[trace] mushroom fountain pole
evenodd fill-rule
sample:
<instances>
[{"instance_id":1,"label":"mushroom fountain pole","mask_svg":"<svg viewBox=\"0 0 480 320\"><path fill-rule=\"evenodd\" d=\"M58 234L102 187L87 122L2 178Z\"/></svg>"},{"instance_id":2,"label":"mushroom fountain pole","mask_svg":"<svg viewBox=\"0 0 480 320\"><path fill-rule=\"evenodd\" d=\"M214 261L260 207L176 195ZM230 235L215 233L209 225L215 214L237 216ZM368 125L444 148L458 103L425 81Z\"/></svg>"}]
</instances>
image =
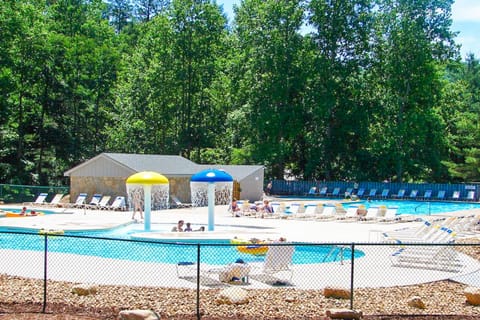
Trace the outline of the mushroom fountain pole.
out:
<instances>
[{"instance_id":1,"label":"mushroom fountain pole","mask_svg":"<svg viewBox=\"0 0 480 320\"><path fill-rule=\"evenodd\" d=\"M127 185L131 185L140 186L143 188L144 198L144 213L145 217L144 222L144 231L151 231L151 194L153 185L166 185L168 194L168 186L169 182L166 177L158 173L150 171L145 171L143 172L139 172L129 177L126 181Z\"/></svg>"},{"instance_id":2,"label":"mushroom fountain pole","mask_svg":"<svg viewBox=\"0 0 480 320\"><path fill-rule=\"evenodd\" d=\"M198 183L207 183L208 187L207 193L208 199L208 231L214 231L214 219L215 197L215 189L217 181L223 183L228 182L233 184L233 178L229 174L222 170L214 169L208 169L200 172L192 176L191 182Z\"/></svg>"},{"instance_id":3,"label":"mushroom fountain pole","mask_svg":"<svg viewBox=\"0 0 480 320\"><path fill-rule=\"evenodd\" d=\"M215 198L215 182L209 182L208 185L208 231L214 231L214 222L215 216L214 218Z\"/></svg>"}]
</instances>

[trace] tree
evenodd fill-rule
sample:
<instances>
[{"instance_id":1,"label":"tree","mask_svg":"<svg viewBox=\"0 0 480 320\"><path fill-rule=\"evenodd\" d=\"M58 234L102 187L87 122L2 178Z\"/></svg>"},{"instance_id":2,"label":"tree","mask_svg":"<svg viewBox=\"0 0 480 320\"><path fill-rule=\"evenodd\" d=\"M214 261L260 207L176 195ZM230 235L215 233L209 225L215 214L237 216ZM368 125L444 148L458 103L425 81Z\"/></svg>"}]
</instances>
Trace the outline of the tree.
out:
<instances>
[{"instance_id":1,"label":"tree","mask_svg":"<svg viewBox=\"0 0 480 320\"><path fill-rule=\"evenodd\" d=\"M284 175L285 169L296 170L296 166L290 166L297 160L293 151L296 145L302 137L303 118L301 113L302 107L302 88L305 83L304 72L302 68L300 56L303 44L299 31L302 25L303 17L302 1L247 0L243 2L241 7L237 9L235 33L239 40L240 57L238 71L242 75L233 86L239 86L236 108L242 110L247 119L249 135L245 148L251 148L250 154L254 163L262 163L272 170L266 173L272 177L281 179Z\"/></svg>"},{"instance_id":2,"label":"tree","mask_svg":"<svg viewBox=\"0 0 480 320\"><path fill-rule=\"evenodd\" d=\"M361 167L361 156L362 146L358 143L365 140L371 111L365 93L365 74L368 67L369 42L371 38L372 18L372 4L370 0L339 1L311 0L309 7L309 22L313 29L311 36L313 50L313 69L311 82L309 119L307 123L308 131L317 133L309 136L307 152L310 163L307 175L323 179L351 179L358 178L357 172L351 169Z\"/></svg>"},{"instance_id":3,"label":"tree","mask_svg":"<svg viewBox=\"0 0 480 320\"><path fill-rule=\"evenodd\" d=\"M400 182L404 180L419 179L435 179L435 174L442 171L441 160L445 151L445 141L442 135L443 130L439 115L435 111L442 89L441 61L451 55L455 48L450 46L453 36L449 30L451 22L450 17L450 9L452 1L434 0L410 1L384 0L378 2L379 9L374 51L375 59L373 71L373 82L371 86L375 91L373 97L380 102L377 123L389 124L371 131L371 142L375 147L376 163L371 164L374 169L383 160L388 167L395 168L391 172L385 171L382 174Z\"/></svg>"}]
</instances>

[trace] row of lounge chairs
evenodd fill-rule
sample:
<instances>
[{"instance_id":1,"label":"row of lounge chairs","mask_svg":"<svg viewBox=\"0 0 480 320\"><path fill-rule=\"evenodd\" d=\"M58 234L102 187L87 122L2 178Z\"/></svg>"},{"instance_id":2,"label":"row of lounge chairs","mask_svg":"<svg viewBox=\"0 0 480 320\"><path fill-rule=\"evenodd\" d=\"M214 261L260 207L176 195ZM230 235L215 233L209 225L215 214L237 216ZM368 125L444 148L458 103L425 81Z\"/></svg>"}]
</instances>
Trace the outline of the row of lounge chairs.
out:
<instances>
[{"instance_id":1,"label":"row of lounge chairs","mask_svg":"<svg viewBox=\"0 0 480 320\"><path fill-rule=\"evenodd\" d=\"M345 209L340 203L336 204L310 203L311 204L293 203L288 204L281 202L272 202L273 213L258 212L250 209L249 203L245 202L242 206L244 216L260 218L298 219L319 220L329 220L358 221L393 222L399 219L397 206L371 206L368 210L362 205L352 205ZM363 206L366 214L362 216L358 215L357 210Z\"/></svg>"},{"instance_id":2,"label":"row of lounge chairs","mask_svg":"<svg viewBox=\"0 0 480 320\"><path fill-rule=\"evenodd\" d=\"M393 244L394 251L390 258L393 266L412 268L416 268L452 272L458 272L462 270L464 265L457 250L450 245L456 241L458 234L474 230L478 227L480 216L471 215L469 216L455 217L451 217L434 221L424 220L422 224L416 228L410 228L383 233L384 240Z\"/></svg>"},{"instance_id":3,"label":"row of lounge chairs","mask_svg":"<svg viewBox=\"0 0 480 320\"><path fill-rule=\"evenodd\" d=\"M448 197L445 190L440 190L434 195L432 190L425 190L422 195L417 189L411 190L408 194L406 189L401 189L395 194L391 194L390 189L384 189L380 192L375 188L370 189L368 193L365 188L359 188L357 191L352 188L347 188L343 195L341 192L341 188L337 187L330 193L328 191L328 187L323 187L317 192L317 187L312 187L307 194L308 196L331 197L355 197L360 198L364 197L385 199L389 198L400 199L425 200L456 200L475 201L475 191L471 190L466 193L465 197L462 197L460 191L454 191Z\"/></svg>"},{"instance_id":4,"label":"row of lounge chairs","mask_svg":"<svg viewBox=\"0 0 480 320\"><path fill-rule=\"evenodd\" d=\"M49 193L40 193L37 197L34 202L28 203L30 205L48 207L73 208L95 209L98 210L126 210L126 202L124 196L118 196L110 203L112 197L108 195L96 194L93 195L89 202L87 202L88 197L88 193L80 193L74 203L65 202L64 199L67 196L63 194L56 194L49 203L46 201Z\"/></svg>"}]
</instances>

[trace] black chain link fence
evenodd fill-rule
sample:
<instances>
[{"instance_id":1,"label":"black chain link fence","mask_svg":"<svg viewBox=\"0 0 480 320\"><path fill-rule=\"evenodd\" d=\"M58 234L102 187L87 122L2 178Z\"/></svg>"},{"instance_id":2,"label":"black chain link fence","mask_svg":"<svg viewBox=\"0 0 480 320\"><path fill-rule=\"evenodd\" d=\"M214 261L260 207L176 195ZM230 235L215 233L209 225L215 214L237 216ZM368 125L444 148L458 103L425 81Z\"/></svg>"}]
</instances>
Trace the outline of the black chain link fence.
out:
<instances>
[{"instance_id":1,"label":"black chain link fence","mask_svg":"<svg viewBox=\"0 0 480 320\"><path fill-rule=\"evenodd\" d=\"M447 314L480 315L480 308L466 303L464 293L465 288L480 282L480 260L480 245L475 243L436 244L391 242L363 243L248 243L213 240L203 240L202 244L176 241L117 239L87 236L80 233L64 234L60 231L25 232L9 231L0 232L0 306L23 302L30 306L32 312L58 312L58 305L64 310L71 308L103 310L105 316L126 309L150 309L166 315L184 315L199 319L208 315L223 319L227 316L252 314L254 318L281 318L286 315L298 319L310 319L313 312L319 314L330 308L346 308L362 310L366 314ZM224 304L227 298L220 296L221 292L232 295L228 299L243 299L247 293L248 307L235 304ZM74 290L87 290L88 296Z\"/></svg>"}]
</instances>

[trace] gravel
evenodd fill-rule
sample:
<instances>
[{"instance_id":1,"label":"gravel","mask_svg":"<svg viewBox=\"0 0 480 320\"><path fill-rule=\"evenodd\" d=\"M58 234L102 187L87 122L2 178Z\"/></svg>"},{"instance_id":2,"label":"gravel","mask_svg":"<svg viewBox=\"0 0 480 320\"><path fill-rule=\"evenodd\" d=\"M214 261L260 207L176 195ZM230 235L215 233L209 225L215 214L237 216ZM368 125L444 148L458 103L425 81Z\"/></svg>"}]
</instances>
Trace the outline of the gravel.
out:
<instances>
[{"instance_id":1,"label":"gravel","mask_svg":"<svg viewBox=\"0 0 480 320\"><path fill-rule=\"evenodd\" d=\"M196 291L191 289L111 286L97 286L98 293L86 296L81 296L72 293L73 283L54 281L48 281L46 313L42 313L43 309L43 280L29 279L0 274L0 319L77 319L82 320L105 319L118 319L119 311L127 309L151 309L158 313L162 319L185 320L196 319ZM366 288L356 289L354 293L354 309L361 310L364 315L363 319L380 320L406 319L429 320L480 319L480 306L472 306L465 302L464 290L467 285L450 281L440 281L431 283L409 286L381 288ZM325 310L332 308L350 308L350 300L325 298L321 292L316 290L300 290L288 288L273 288L265 290L249 290L250 303L239 305L217 304L216 299L220 289L205 289L200 292L200 311L204 320L237 319L273 320L300 319L326 319ZM426 304L426 309L418 309L407 305L407 300L413 296L419 296ZM480 259L480 249L476 246L457 248L476 258ZM470 239L463 242L479 242L478 239Z\"/></svg>"}]
</instances>

